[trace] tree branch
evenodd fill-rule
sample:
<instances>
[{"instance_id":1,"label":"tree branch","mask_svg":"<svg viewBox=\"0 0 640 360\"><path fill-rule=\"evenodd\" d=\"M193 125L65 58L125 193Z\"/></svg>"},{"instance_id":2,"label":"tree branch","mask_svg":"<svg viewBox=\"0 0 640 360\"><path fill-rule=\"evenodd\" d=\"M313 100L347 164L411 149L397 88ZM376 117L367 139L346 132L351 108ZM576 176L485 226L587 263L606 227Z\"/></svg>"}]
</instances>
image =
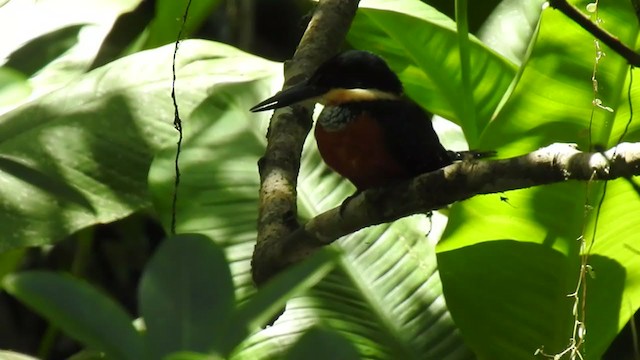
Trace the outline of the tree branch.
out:
<instances>
[{"instance_id":1,"label":"tree branch","mask_svg":"<svg viewBox=\"0 0 640 360\"><path fill-rule=\"evenodd\" d=\"M456 163L439 170L421 175L408 181L384 188L368 190L351 199L340 214L340 208L335 208L317 216L286 238L276 244L269 259L263 259L261 272L273 275L286 267L307 257L319 248L330 244L339 238L369 226L390 222L409 215L428 212L479 194L495 193L572 180L605 180L640 175L640 143L623 143L603 153L587 153L577 150L574 144L554 144L523 156L495 161L468 161Z\"/></svg>"},{"instance_id":2,"label":"tree branch","mask_svg":"<svg viewBox=\"0 0 640 360\"><path fill-rule=\"evenodd\" d=\"M555 9L560 11L605 44L614 51L627 60L629 64L636 67L640 66L640 55L633 50L622 43L619 39L595 24L587 17L577 9L565 0L549 0L549 5ZM635 0L634 1L634 6L636 6Z\"/></svg>"},{"instance_id":3,"label":"tree branch","mask_svg":"<svg viewBox=\"0 0 640 360\"><path fill-rule=\"evenodd\" d=\"M263 269L269 267L263 262L274 257L272 249L276 244L286 238L299 227L297 223L296 191L302 146L312 124L311 114L314 106L309 103L276 110L272 118L267 135L268 144L265 154L258 163L260 175L258 230L258 237L252 260L252 274L255 284L260 285L270 278L274 273L263 273ZM344 40L358 6L358 0L321 0L318 5L292 60L285 63L285 89L302 81L322 63L338 51Z\"/></svg>"}]
</instances>

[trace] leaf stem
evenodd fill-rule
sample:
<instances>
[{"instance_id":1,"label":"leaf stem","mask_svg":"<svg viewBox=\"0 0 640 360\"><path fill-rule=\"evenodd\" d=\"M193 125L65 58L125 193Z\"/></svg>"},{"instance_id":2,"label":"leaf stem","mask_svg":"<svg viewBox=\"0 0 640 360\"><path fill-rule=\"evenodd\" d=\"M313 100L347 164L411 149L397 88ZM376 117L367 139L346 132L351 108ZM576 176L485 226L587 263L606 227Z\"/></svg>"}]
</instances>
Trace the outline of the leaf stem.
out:
<instances>
[{"instance_id":1,"label":"leaf stem","mask_svg":"<svg viewBox=\"0 0 640 360\"><path fill-rule=\"evenodd\" d=\"M471 72L470 57L470 47L468 21L468 5L466 0L455 0L455 10L458 38L461 73L463 88L461 107L462 112L461 121L466 138L471 147L475 146L478 140L478 132L475 113L475 106L470 76Z\"/></svg>"}]
</instances>

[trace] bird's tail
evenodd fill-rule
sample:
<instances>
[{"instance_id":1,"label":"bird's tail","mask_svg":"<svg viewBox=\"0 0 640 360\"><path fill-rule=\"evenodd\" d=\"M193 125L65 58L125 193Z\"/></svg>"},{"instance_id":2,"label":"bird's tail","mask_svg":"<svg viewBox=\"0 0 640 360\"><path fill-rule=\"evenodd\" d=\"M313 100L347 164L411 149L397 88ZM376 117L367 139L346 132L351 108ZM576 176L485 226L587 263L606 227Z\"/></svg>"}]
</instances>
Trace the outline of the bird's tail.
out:
<instances>
[{"instance_id":1,"label":"bird's tail","mask_svg":"<svg viewBox=\"0 0 640 360\"><path fill-rule=\"evenodd\" d=\"M455 151L447 150L447 153L451 161L467 161L471 160L478 159L493 157L497 155L497 151L477 151L473 150L465 151Z\"/></svg>"}]
</instances>

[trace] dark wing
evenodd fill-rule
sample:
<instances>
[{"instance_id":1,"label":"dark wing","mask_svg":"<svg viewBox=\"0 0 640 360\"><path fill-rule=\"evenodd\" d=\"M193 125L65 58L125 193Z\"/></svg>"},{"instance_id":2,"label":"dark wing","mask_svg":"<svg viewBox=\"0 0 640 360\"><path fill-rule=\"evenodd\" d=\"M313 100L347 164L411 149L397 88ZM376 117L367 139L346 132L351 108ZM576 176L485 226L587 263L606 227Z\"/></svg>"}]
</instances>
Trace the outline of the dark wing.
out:
<instances>
[{"instance_id":1,"label":"dark wing","mask_svg":"<svg viewBox=\"0 0 640 360\"><path fill-rule=\"evenodd\" d=\"M377 101L372 110L379 121L385 132L386 145L394 158L413 176L438 169L451 164L452 160L446 149L442 146L431 122L431 116L418 105L409 100L396 101Z\"/></svg>"}]
</instances>

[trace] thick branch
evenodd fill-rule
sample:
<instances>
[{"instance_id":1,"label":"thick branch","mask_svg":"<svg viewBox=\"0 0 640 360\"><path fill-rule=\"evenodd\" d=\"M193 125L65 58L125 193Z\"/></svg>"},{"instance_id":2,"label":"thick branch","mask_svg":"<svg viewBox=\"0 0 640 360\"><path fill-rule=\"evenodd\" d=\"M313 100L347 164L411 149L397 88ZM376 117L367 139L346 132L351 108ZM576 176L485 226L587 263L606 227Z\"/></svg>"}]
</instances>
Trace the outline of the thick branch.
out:
<instances>
[{"instance_id":1,"label":"thick branch","mask_svg":"<svg viewBox=\"0 0 640 360\"><path fill-rule=\"evenodd\" d=\"M296 220L297 216L296 197L297 180L303 143L312 125L311 117L313 104L306 104L286 108L275 111L271 121L267 136L268 142L265 154L259 163L261 187L259 193L258 237L252 260L252 273L255 284L260 285L271 276L260 272L265 266L261 264L262 259L269 259L275 256L271 250L272 245L285 238L298 227ZM322 0L318 5L292 60L285 63L285 89L303 80L323 62L338 51L343 42L358 5L358 0Z\"/></svg>"},{"instance_id":2,"label":"thick branch","mask_svg":"<svg viewBox=\"0 0 640 360\"><path fill-rule=\"evenodd\" d=\"M343 209L342 216L338 207L315 217L289 237L275 244L271 257L260 262L267 267L261 270L272 275L291 264L304 259L320 247L330 244L337 239L366 227L392 221L409 215L428 212L479 194L495 193L572 180L604 180L640 175L640 143L623 143L603 153L585 153L568 144L555 144L526 155L509 159L490 161L469 161L456 163L439 170L421 175L409 181L385 188L368 190L353 198Z\"/></svg>"},{"instance_id":3,"label":"thick branch","mask_svg":"<svg viewBox=\"0 0 640 360\"><path fill-rule=\"evenodd\" d=\"M577 9L565 0L549 0L549 5L554 8L560 11L609 47L614 51L626 59L629 64L636 67L640 66L640 55L630 48L625 45L617 38L594 23ZM634 6L637 3L634 1Z\"/></svg>"}]
</instances>

